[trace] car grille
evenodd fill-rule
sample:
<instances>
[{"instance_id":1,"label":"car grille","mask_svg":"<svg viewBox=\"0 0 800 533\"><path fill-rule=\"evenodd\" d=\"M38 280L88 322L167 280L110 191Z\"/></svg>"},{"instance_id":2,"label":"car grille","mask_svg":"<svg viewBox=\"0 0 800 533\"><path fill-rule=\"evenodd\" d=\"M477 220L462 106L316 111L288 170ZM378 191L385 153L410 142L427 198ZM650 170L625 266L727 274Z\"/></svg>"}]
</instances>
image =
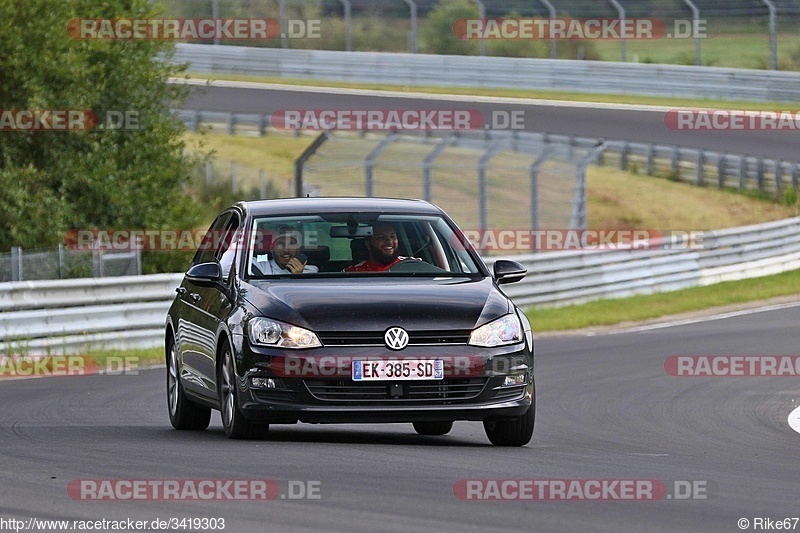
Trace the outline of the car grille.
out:
<instances>
[{"instance_id":1,"label":"car grille","mask_svg":"<svg viewBox=\"0 0 800 533\"><path fill-rule=\"evenodd\" d=\"M464 400L478 397L484 388L488 378L472 378L470 379L450 379L431 381L419 381L391 382L401 384L400 389L392 389L391 383L385 382L354 382L350 380L334 380L330 381L316 380L305 380L304 382L309 391L316 399L324 401L345 402L385 401L398 402L409 402L439 400Z\"/></svg>"},{"instance_id":2,"label":"car grille","mask_svg":"<svg viewBox=\"0 0 800 533\"><path fill-rule=\"evenodd\" d=\"M318 336L323 345L330 346L385 345L384 332L317 332ZM409 331L409 345L434 345L465 344L469 341L470 330L454 330L452 331Z\"/></svg>"}]
</instances>

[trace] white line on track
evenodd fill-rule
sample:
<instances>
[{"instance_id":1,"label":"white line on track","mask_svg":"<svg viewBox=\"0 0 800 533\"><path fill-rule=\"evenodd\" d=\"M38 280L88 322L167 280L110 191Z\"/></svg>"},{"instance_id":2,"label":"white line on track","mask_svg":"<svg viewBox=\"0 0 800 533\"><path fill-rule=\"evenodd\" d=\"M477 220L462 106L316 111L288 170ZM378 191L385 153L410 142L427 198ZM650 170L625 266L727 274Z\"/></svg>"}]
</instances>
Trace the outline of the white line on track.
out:
<instances>
[{"instance_id":1,"label":"white line on track","mask_svg":"<svg viewBox=\"0 0 800 533\"><path fill-rule=\"evenodd\" d=\"M725 319L733 317L784 309L792 308L800 306L800 302L788 302L790 303L779 304L736 311L725 313L694 318L677 320L622 329L608 332L608 334L635 333L652 330L685 325Z\"/></svg>"},{"instance_id":2,"label":"white line on track","mask_svg":"<svg viewBox=\"0 0 800 533\"><path fill-rule=\"evenodd\" d=\"M494 103L584 109L600 109L625 110L662 113L682 108L678 106L635 105L629 104L554 100L453 94L438 94L402 91L372 90L268 83L219 80L210 80L195 78L184 79L180 78L171 78L171 83L185 83L189 85L244 89L277 90L313 93L412 99L417 100L429 100L453 102ZM697 109L697 107L685 108L688 109Z\"/></svg>"}]
</instances>

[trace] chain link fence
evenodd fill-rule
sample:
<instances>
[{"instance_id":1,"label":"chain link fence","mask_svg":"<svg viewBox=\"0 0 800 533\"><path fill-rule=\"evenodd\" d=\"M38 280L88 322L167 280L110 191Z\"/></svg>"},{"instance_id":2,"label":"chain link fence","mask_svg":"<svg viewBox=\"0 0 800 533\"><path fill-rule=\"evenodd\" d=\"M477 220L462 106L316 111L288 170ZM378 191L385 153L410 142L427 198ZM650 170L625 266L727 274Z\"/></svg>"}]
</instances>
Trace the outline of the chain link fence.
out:
<instances>
[{"instance_id":1,"label":"chain link fence","mask_svg":"<svg viewBox=\"0 0 800 533\"><path fill-rule=\"evenodd\" d=\"M110 252L87 250L77 250L61 245L57 248L37 249L23 249L18 247L12 248L11 253L0 253L0 282L79 278L142 275L141 252L137 250L122 252Z\"/></svg>"},{"instance_id":2,"label":"chain link fence","mask_svg":"<svg viewBox=\"0 0 800 533\"><path fill-rule=\"evenodd\" d=\"M280 22L281 34L269 39L243 41L227 40L194 41L204 43L308 49L360 51L449 53L430 41L441 41L426 33L429 16L438 4L448 4L434 0L237 0L164 0L165 16L184 18L269 18ZM800 20L800 0L620 0L616 2L591 0L473 0L461 4L473 9L475 17L498 18L509 17L629 19L645 18L660 19L669 28L677 28L675 22L697 21L702 24L701 32L710 38L749 34L758 56L755 68L800 70L800 49L794 45L778 47L777 36L792 37ZM699 35L684 40L696 43L669 60L649 57L649 49L626 51L626 39L618 40L619 53L595 50L592 42L571 40L505 43L482 41L457 53L523 57L558 57L564 59L593 59L691 64L702 65L717 62L718 58L705 56L702 51L706 38ZM302 21L322 20L318 33L310 38ZM446 24L432 33L445 31Z\"/></svg>"},{"instance_id":3,"label":"chain link fence","mask_svg":"<svg viewBox=\"0 0 800 533\"><path fill-rule=\"evenodd\" d=\"M328 140L302 163L302 183L306 190L313 189L323 196L371 196L421 198L436 203L452 216L464 230L560 228L565 229L584 227L586 218L585 193L585 168L595 156L591 149L574 147L560 142L549 142L544 134L516 132L505 135L499 132L392 134L330 132L325 134Z\"/></svg>"}]
</instances>

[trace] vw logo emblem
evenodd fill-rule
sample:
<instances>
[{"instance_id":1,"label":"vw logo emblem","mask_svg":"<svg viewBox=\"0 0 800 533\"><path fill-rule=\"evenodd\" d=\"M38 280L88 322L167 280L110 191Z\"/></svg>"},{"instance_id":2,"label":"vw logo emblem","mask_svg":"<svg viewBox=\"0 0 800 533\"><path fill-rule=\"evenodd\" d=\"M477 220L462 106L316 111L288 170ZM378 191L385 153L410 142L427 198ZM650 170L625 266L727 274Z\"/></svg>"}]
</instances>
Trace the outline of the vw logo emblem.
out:
<instances>
[{"instance_id":1,"label":"vw logo emblem","mask_svg":"<svg viewBox=\"0 0 800 533\"><path fill-rule=\"evenodd\" d=\"M408 345L409 339L409 335L403 328L397 327L392 327L387 330L384 336L384 339L387 347L393 350L402 350Z\"/></svg>"}]
</instances>

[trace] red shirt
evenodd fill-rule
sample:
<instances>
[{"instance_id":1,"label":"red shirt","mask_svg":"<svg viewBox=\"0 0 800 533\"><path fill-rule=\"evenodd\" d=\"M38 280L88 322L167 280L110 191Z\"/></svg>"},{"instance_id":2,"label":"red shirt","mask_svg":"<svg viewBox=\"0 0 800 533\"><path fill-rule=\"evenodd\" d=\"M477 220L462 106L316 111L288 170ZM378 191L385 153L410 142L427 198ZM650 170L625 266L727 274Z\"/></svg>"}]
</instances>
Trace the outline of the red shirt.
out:
<instances>
[{"instance_id":1,"label":"red shirt","mask_svg":"<svg viewBox=\"0 0 800 533\"><path fill-rule=\"evenodd\" d=\"M376 262L370 259L371 260L362 261L343 270L346 272L362 272L383 271L387 270L401 261L406 258L398 256L393 262L386 264Z\"/></svg>"}]
</instances>

